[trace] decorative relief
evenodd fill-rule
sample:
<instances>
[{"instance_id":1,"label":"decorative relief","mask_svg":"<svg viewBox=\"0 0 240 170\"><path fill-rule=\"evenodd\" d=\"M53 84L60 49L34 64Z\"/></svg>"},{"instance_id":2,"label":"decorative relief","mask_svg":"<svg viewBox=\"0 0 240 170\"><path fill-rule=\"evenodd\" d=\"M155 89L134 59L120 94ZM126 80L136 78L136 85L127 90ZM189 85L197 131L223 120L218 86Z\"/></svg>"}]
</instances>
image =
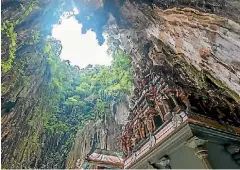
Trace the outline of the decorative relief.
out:
<instances>
[{"instance_id":1,"label":"decorative relief","mask_svg":"<svg viewBox=\"0 0 240 170\"><path fill-rule=\"evenodd\" d=\"M176 128L179 126L180 126L183 121L183 119L180 114L175 114L172 119L173 127Z\"/></svg>"},{"instance_id":2,"label":"decorative relief","mask_svg":"<svg viewBox=\"0 0 240 170\"><path fill-rule=\"evenodd\" d=\"M226 151L229 153L237 164L240 165L240 145L228 145L226 146L225 147Z\"/></svg>"}]
</instances>

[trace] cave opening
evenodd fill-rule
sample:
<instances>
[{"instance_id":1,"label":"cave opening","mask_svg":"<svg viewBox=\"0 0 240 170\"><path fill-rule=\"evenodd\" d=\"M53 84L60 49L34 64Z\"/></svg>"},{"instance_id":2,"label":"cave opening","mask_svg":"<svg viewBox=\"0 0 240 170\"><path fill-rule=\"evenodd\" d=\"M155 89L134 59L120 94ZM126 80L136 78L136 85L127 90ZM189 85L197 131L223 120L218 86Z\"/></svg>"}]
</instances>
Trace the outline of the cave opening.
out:
<instances>
[{"instance_id":1,"label":"cave opening","mask_svg":"<svg viewBox=\"0 0 240 170\"><path fill-rule=\"evenodd\" d=\"M61 42L62 49L59 57L63 60L66 61L72 65L80 68L84 68L90 65L94 66L97 65L103 65L107 66L111 65L112 58L108 52L107 38L105 36L104 39L105 39L104 43L100 45L97 40L96 33L90 29L83 33L82 34L83 25L77 20L76 16L79 12L76 7L70 12L65 12L60 18L59 23L52 26L52 37Z\"/></svg>"}]
</instances>

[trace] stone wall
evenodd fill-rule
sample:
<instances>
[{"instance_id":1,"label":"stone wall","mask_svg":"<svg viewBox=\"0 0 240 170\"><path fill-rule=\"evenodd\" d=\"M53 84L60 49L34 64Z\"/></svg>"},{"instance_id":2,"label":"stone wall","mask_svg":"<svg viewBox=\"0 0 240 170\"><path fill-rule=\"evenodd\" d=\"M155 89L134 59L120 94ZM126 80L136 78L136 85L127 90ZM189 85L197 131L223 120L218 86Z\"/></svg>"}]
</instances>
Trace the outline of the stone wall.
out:
<instances>
[{"instance_id":1,"label":"stone wall","mask_svg":"<svg viewBox=\"0 0 240 170\"><path fill-rule=\"evenodd\" d=\"M67 163L67 168L76 168L76 165L77 161L82 162L90 151L94 151L95 148L105 149L113 151L121 151L120 142L120 137L122 132L122 128L128 115L128 109L124 103L116 105L116 111L107 117L106 120L98 120L97 122L91 121L90 121L77 133L74 145L68 156Z\"/></svg>"}]
</instances>

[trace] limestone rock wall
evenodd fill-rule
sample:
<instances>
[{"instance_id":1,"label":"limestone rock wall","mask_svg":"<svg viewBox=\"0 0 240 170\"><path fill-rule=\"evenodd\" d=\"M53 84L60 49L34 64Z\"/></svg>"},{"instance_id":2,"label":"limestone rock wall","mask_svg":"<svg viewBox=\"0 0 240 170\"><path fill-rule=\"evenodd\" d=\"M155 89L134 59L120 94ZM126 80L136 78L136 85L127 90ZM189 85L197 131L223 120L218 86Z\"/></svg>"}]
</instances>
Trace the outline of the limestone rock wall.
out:
<instances>
[{"instance_id":1,"label":"limestone rock wall","mask_svg":"<svg viewBox=\"0 0 240 170\"><path fill-rule=\"evenodd\" d=\"M240 50L240 43L239 38L240 32L240 25L234 21L212 14L203 13L193 9L187 8L180 9L174 8L173 9L163 10L156 10L157 15L162 16L164 21L163 24L158 27L153 27L148 29L148 36L158 39L168 46L181 58L181 57L191 65L195 66L200 71L207 71L217 79L223 82L231 89L240 95L240 72L239 68L240 62L239 54Z\"/></svg>"},{"instance_id":2,"label":"limestone rock wall","mask_svg":"<svg viewBox=\"0 0 240 170\"><path fill-rule=\"evenodd\" d=\"M51 106L54 104L49 101L51 94L48 84L51 78L50 69L47 63L47 55L44 53L45 41L46 36L51 32L51 25L57 22L62 12L54 10L61 6L61 2L51 1L47 0L41 1L28 1L2 0L1 3L2 24L1 29L5 23L6 29L2 30L1 39L1 64L2 68L1 77L1 145L2 149L1 156L2 168L40 168L52 164L50 160L46 163L41 162L45 156L43 152L44 148L52 149L53 147L46 142L47 135L44 131L44 125L43 114L51 115ZM60 43L54 40L51 43L54 55L59 55L61 50ZM12 61L8 70L3 72L3 65L8 63L11 53L13 54ZM36 41L33 43L33 31L39 35ZM57 167L64 167L65 161L58 161ZM61 139L56 139L52 144L56 141Z\"/></svg>"},{"instance_id":3,"label":"limestone rock wall","mask_svg":"<svg viewBox=\"0 0 240 170\"><path fill-rule=\"evenodd\" d=\"M202 77L206 76L212 80L219 88L224 90L229 95L239 102L240 89L239 52L240 48L239 33L240 27L239 23L240 21L236 14L239 14L238 3L234 1L223 2L221 8L220 3L216 5L219 1L203 2L205 5L201 4L200 1L155 1L150 5L143 2L133 2L126 0L121 8L121 15L125 21L129 23L129 27L123 29L117 26L113 23L109 23L109 27L107 27L107 31L113 39L121 40L120 46L132 55L133 63L133 68L141 61L147 61L149 57L155 65L160 65L167 56L163 53L164 49L168 53L174 56L174 60L172 64L180 63L185 69L185 73L193 80L199 88L205 88ZM193 66L196 70L196 75L187 69Z\"/></svg>"},{"instance_id":4,"label":"limestone rock wall","mask_svg":"<svg viewBox=\"0 0 240 170\"><path fill-rule=\"evenodd\" d=\"M128 109L125 104L120 104L116 106L116 108L115 113L113 113L105 119L107 120L99 120L97 121L98 122L90 121L85 125L83 129L79 130L76 136L75 141L75 142L71 151L69 152L67 160L67 168L73 168L80 167L80 165L83 161L87 155L89 153L97 148L110 150L113 151L121 151L120 142L120 137L122 133L122 128L128 115Z\"/></svg>"}]
</instances>

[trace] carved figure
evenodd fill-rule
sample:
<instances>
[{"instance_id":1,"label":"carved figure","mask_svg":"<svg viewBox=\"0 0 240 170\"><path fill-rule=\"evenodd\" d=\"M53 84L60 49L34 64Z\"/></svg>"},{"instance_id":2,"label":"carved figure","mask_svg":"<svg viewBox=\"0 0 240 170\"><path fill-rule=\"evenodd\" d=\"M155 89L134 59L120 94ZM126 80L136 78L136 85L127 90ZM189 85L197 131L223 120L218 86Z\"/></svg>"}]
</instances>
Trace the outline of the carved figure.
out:
<instances>
[{"instance_id":1,"label":"carved figure","mask_svg":"<svg viewBox=\"0 0 240 170\"><path fill-rule=\"evenodd\" d=\"M127 142L126 144L127 140L127 139L125 135L124 134L121 138L121 142L122 150L125 155L127 155L127 151L128 153L127 148Z\"/></svg>"},{"instance_id":2,"label":"carved figure","mask_svg":"<svg viewBox=\"0 0 240 170\"><path fill-rule=\"evenodd\" d=\"M141 141L140 140L140 131L137 131L137 133L135 133L136 141L137 142Z\"/></svg>"},{"instance_id":3,"label":"carved figure","mask_svg":"<svg viewBox=\"0 0 240 170\"><path fill-rule=\"evenodd\" d=\"M183 120L180 114L175 114L172 119L173 127L175 127L175 128L179 126L182 122Z\"/></svg>"},{"instance_id":4,"label":"carved figure","mask_svg":"<svg viewBox=\"0 0 240 170\"><path fill-rule=\"evenodd\" d=\"M160 102L163 107L165 114L164 115L168 114L169 112L170 114L170 109L168 101L169 99L166 95L162 93L161 95L160 93Z\"/></svg>"},{"instance_id":5,"label":"carved figure","mask_svg":"<svg viewBox=\"0 0 240 170\"><path fill-rule=\"evenodd\" d=\"M128 135L132 135L133 133L133 126L131 122L129 122L125 125L125 129Z\"/></svg>"},{"instance_id":6,"label":"carved figure","mask_svg":"<svg viewBox=\"0 0 240 170\"><path fill-rule=\"evenodd\" d=\"M153 107L155 106L155 97L152 95L148 93L146 96L146 100L149 105Z\"/></svg>"},{"instance_id":7,"label":"carved figure","mask_svg":"<svg viewBox=\"0 0 240 170\"><path fill-rule=\"evenodd\" d=\"M132 122L129 126L128 133L129 135L133 135L133 126Z\"/></svg>"},{"instance_id":8,"label":"carved figure","mask_svg":"<svg viewBox=\"0 0 240 170\"><path fill-rule=\"evenodd\" d=\"M146 136L145 129L145 125L143 121L139 122L141 123L141 130L140 135L141 139L145 138Z\"/></svg>"},{"instance_id":9,"label":"carved figure","mask_svg":"<svg viewBox=\"0 0 240 170\"><path fill-rule=\"evenodd\" d=\"M160 91L163 91L168 88L168 86L164 79L162 77L160 80Z\"/></svg>"},{"instance_id":10,"label":"carved figure","mask_svg":"<svg viewBox=\"0 0 240 170\"><path fill-rule=\"evenodd\" d=\"M129 155L131 151L132 147L131 140L131 136L127 136L126 139L128 140L126 140L127 154Z\"/></svg>"},{"instance_id":11,"label":"carved figure","mask_svg":"<svg viewBox=\"0 0 240 170\"><path fill-rule=\"evenodd\" d=\"M141 84L144 89L145 84L146 86L146 81L143 79L141 79Z\"/></svg>"},{"instance_id":12,"label":"carved figure","mask_svg":"<svg viewBox=\"0 0 240 170\"><path fill-rule=\"evenodd\" d=\"M178 106L178 104L175 97L176 95L176 91L178 90L175 89L169 88L165 90L166 95L168 95L172 100L175 106Z\"/></svg>"},{"instance_id":13,"label":"carved figure","mask_svg":"<svg viewBox=\"0 0 240 170\"><path fill-rule=\"evenodd\" d=\"M140 96L140 86L139 88L138 84L134 90L134 94L138 99Z\"/></svg>"},{"instance_id":14,"label":"carved figure","mask_svg":"<svg viewBox=\"0 0 240 170\"><path fill-rule=\"evenodd\" d=\"M152 133L156 128L154 120L154 114L155 113L151 112L150 113L146 115L146 120L148 132Z\"/></svg>"},{"instance_id":15,"label":"carved figure","mask_svg":"<svg viewBox=\"0 0 240 170\"><path fill-rule=\"evenodd\" d=\"M136 123L134 127L135 127L134 130L135 137L137 138L137 141L139 141L141 137L140 135L141 131L141 123L139 117L136 121Z\"/></svg>"},{"instance_id":16,"label":"carved figure","mask_svg":"<svg viewBox=\"0 0 240 170\"><path fill-rule=\"evenodd\" d=\"M177 90L177 92L176 96L180 98L179 99L183 102L186 107L187 112L190 108L190 101L188 100L188 96L186 95L182 89L178 89L180 90Z\"/></svg>"},{"instance_id":17,"label":"carved figure","mask_svg":"<svg viewBox=\"0 0 240 170\"><path fill-rule=\"evenodd\" d=\"M156 96L157 89L154 87L152 83L150 83L149 89L150 93L154 96Z\"/></svg>"},{"instance_id":18,"label":"carved figure","mask_svg":"<svg viewBox=\"0 0 240 170\"><path fill-rule=\"evenodd\" d=\"M160 101L160 97L156 97L155 100L155 109L157 112L157 113L161 118L164 123L164 114L163 114L161 109L163 109L162 102Z\"/></svg>"},{"instance_id":19,"label":"carved figure","mask_svg":"<svg viewBox=\"0 0 240 170\"><path fill-rule=\"evenodd\" d=\"M175 109L174 109L177 113L181 108L180 109L179 105L175 97L176 97L181 101L182 101L185 106L186 106L187 110L190 108L190 103L188 99L188 95L187 97L182 89L167 89L166 91L166 95L167 93L171 98L173 101L175 105Z\"/></svg>"},{"instance_id":20,"label":"carved figure","mask_svg":"<svg viewBox=\"0 0 240 170\"><path fill-rule=\"evenodd\" d=\"M131 148L134 148L136 146L137 140L135 136L133 135L131 138Z\"/></svg>"}]
</instances>

